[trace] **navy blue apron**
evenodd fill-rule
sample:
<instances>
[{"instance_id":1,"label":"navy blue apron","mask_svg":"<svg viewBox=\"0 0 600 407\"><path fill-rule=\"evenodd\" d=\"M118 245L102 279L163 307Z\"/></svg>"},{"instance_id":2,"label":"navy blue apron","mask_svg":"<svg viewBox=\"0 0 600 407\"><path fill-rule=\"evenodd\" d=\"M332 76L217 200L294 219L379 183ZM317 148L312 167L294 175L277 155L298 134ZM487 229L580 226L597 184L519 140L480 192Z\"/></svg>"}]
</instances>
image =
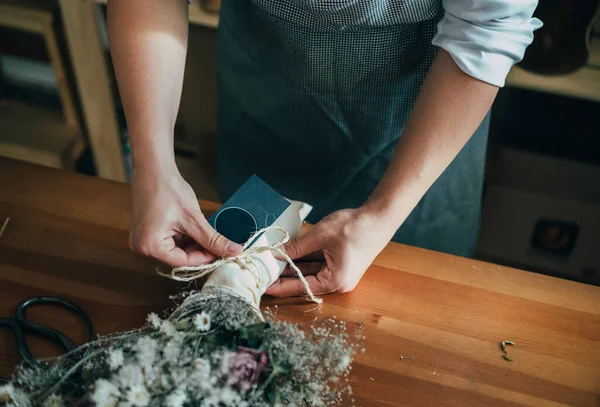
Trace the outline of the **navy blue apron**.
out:
<instances>
[{"instance_id":1,"label":"navy blue apron","mask_svg":"<svg viewBox=\"0 0 600 407\"><path fill-rule=\"evenodd\" d=\"M388 165L437 50L431 43L443 11L440 0L226 0L222 2L218 44L219 100L219 171L222 199L226 199L254 172L288 198L304 201L315 207L308 221L315 222L333 211L360 206L373 191ZM394 241L460 255L472 255L478 232L488 124L487 118L459 155L435 183L395 235Z\"/></svg>"}]
</instances>

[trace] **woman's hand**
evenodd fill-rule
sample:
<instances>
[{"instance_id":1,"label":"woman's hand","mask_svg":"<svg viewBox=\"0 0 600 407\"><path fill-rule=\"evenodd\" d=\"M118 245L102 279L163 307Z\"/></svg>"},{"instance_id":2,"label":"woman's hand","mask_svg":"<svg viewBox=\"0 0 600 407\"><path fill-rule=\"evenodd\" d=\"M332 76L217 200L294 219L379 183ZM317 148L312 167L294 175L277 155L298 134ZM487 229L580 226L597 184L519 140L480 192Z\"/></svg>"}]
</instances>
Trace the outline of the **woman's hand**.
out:
<instances>
[{"instance_id":1,"label":"woman's hand","mask_svg":"<svg viewBox=\"0 0 600 407\"><path fill-rule=\"evenodd\" d=\"M130 247L141 254L152 257L173 266L199 265L213 261L218 256L233 256L242 252L242 246L228 240L213 229L202 213L194 192L190 186L180 175L174 164L171 168L136 168L133 173L131 182L132 204L133 213L130 234Z\"/></svg>"},{"instance_id":2,"label":"woman's hand","mask_svg":"<svg viewBox=\"0 0 600 407\"><path fill-rule=\"evenodd\" d=\"M296 264L304 274L314 295L333 293L343 293L353 290L375 258L391 240L398 226L371 211L366 206L356 209L348 209L335 212L324 218L308 231L287 245L286 250L292 260L301 260ZM277 297L292 296L301 296L305 294L305 290L300 280L295 277L295 272L288 267L279 279L265 293Z\"/></svg>"}]
</instances>

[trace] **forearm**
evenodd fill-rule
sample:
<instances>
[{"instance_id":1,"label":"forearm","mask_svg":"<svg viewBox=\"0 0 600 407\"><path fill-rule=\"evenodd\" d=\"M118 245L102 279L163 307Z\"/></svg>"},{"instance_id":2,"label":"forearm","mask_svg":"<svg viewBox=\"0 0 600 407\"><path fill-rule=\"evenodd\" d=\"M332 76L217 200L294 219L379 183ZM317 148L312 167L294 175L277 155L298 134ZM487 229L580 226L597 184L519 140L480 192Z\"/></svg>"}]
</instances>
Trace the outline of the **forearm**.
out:
<instances>
[{"instance_id":1,"label":"forearm","mask_svg":"<svg viewBox=\"0 0 600 407\"><path fill-rule=\"evenodd\" d=\"M462 72L446 51L440 50L424 82L410 118L401 137L389 167L367 203L370 210L389 219L393 226L399 227L431 186L456 156L476 130L489 110L498 91L497 87L473 78Z\"/></svg>"},{"instance_id":2,"label":"forearm","mask_svg":"<svg viewBox=\"0 0 600 407\"><path fill-rule=\"evenodd\" d=\"M109 0L108 5L108 25L111 53L120 93L126 116L132 151L133 167L144 166L155 168L165 166L174 168L173 130L180 102L188 37L188 15L187 2L183 0Z\"/></svg>"}]
</instances>

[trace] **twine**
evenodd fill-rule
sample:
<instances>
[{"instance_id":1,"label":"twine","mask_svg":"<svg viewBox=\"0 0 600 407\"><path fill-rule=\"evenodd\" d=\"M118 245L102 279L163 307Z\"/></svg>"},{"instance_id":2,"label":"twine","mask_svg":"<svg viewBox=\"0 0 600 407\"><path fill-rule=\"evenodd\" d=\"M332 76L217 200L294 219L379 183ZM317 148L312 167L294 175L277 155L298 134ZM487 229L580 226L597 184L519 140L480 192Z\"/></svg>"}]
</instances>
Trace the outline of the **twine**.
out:
<instances>
[{"instance_id":1,"label":"twine","mask_svg":"<svg viewBox=\"0 0 600 407\"><path fill-rule=\"evenodd\" d=\"M310 288L308 283L301 271L289 256L284 249L284 245L290 241L290 234L283 228L279 226L272 226L260 230L254 233L243 246L243 251L240 255L232 257L222 257L211 263L195 266L183 266L173 268L170 273L166 273L158 271L160 275L164 276L176 281L189 282L208 275L224 265L234 263L238 265L241 269L251 273L260 287L261 282L259 273L250 265L256 266L253 261L253 257L268 251L272 252L280 256L292 268L303 285L308 299L318 304L322 304L322 299L315 296ZM283 236L281 240L271 245L249 247L259 235L266 232L271 229L274 229L282 232Z\"/></svg>"}]
</instances>

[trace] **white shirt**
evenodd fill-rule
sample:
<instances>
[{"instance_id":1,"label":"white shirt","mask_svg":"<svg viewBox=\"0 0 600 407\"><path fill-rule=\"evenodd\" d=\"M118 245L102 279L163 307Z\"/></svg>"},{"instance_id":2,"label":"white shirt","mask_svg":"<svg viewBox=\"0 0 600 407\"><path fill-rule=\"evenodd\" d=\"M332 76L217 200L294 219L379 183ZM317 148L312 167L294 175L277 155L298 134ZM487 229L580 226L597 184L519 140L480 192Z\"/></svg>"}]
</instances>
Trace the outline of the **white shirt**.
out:
<instances>
[{"instance_id":1,"label":"white shirt","mask_svg":"<svg viewBox=\"0 0 600 407\"><path fill-rule=\"evenodd\" d=\"M441 0L446 14L438 24L438 32L431 43L446 50L461 69L469 75L480 80L500 87L504 86L506 77L512 66L522 60L526 48L533 40L533 32L542 26L542 22L532 16L538 2L537 0Z\"/></svg>"}]
</instances>

